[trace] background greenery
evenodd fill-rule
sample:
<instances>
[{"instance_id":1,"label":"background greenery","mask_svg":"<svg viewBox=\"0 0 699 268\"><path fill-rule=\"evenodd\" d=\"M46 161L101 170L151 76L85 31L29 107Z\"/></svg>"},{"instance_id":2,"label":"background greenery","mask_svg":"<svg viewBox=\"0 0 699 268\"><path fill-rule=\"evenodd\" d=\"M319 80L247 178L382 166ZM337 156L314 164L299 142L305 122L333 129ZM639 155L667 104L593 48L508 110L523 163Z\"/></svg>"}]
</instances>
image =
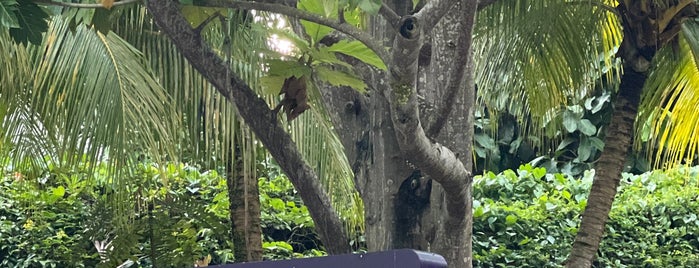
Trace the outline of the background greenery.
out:
<instances>
[{"instance_id":1,"label":"background greenery","mask_svg":"<svg viewBox=\"0 0 699 268\"><path fill-rule=\"evenodd\" d=\"M225 181L216 171L203 171L188 165L171 163L164 167L145 162L128 174L130 204L125 204L141 212L136 218L120 219L106 201L113 192L112 182L107 181L105 164L98 165L91 173L87 169L67 170L52 166L41 176L29 177L19 172L4 172L0 184L0 267L83 267L129 265L149 267L154 264L168 266L192 266L195 262L213 264L234 262L232 251ZM579 215L585 205L594 171L586 171L580 179L559 173L547 173L544 168L522 165L516 170L506 170L499 174L488 172L474 180L474 267L557 267L567 256L570 243L576 233ZM699 267L699 167L687 168L683 167L665 172L656 171L639 175L626 174L615 203L596 267ZM324 255L308 211L287 179L271 160L258 164L260 193L265 259L279 259ZM129 224L115 224L120 220L127 220ZM356 243L360 251L362 243Z\"/></svg>"}]
</instances>

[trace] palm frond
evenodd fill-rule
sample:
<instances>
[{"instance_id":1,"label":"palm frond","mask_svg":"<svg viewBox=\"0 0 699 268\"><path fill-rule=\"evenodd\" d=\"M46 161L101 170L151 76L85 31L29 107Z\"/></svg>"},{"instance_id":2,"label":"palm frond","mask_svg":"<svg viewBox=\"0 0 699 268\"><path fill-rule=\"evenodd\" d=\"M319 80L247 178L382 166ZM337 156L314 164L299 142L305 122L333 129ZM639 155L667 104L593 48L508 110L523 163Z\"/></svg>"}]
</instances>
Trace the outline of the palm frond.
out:
<instances>
[{"instance_id":1,"label":"palm frond","mask_svg":"<svg viewBox=\"0 0 699 268\"><path fill-rule=\"evenodd\" d=\"M660 51L655 57L655 66L647 81L637 121L637 132L635 145L638 149L644 141L648 141L656 150L648 150L648 157L654 161L656 167L670 167L674 165L693 162L699 147L699 117L696 110L699 99L699 60L699 24L693 21L685 23L677 47L667 46Z\"/></svg>"},{"instance_id":2,"label":"palm frond","mask_svg":"<svg viewBox=\"0 0 699 268\"><path fill-rule=\"evenodd\" d=\"M15 127L21 121L33 121L34 126L30 128L24 127L10 128L19 135L28 129L40 130L48 140L55 139L57 155L51 156L68 165L76 165L85 155L90 162L107 157L112 159L115 167L122 164L130 156L139 151L161 156L161 145L172 143L172 128L161 123L172 113L167 105L168 95L152 77L152 73L145 67L142 55L125 41L113 34L103 34L81 25L72 32L67 21L59 16L54 16L40 46L29 46L26 66L31 66L31 72L13 92L7 92L7 96L15 99L21 104L14 121ZM42 159L46 150L28 150L37 153L30 158ZM15 145L15 151L23 151L28 142ZM21 49L17 44L14 49Z\"/></svg>"},{"instance_id":3,"label":"palm frond","mask_svg":"<svg viewBox=\"0 0 699 268\"><path fill-rule=\"evenodd\" d=\"M315 169L322 184L330 195L331 203L347 226L349 234L354 234L356 230L363 230L364 212L361 199L358 194L354 185L354 175L344 152L344 148L331 122L327 112L322 104L319 89L313 85L308 92L312 107L298 118L291 122L290 133L307 162Z\"/></svg>"},{"instance_id":4,"label":"palm frond","mask_svg":"<svg viewBox=\"0 0 699 268\"><path fill-rule=\"evenodd\" d=\"M593 1L519 1L498 1L479 13L475 32L474 47L475 75L482 104L489 108L490 112L507 111L516 116L524 126L522 130L538 137L545 134L551 137L557 128L543 128L565 105L578 103L592 92L599 78L604 77L611 79L618 77L614 55L622 37L620 25L607 2ZM560 123L552 125L560 127Z\"/></svg>"}]
</instances>

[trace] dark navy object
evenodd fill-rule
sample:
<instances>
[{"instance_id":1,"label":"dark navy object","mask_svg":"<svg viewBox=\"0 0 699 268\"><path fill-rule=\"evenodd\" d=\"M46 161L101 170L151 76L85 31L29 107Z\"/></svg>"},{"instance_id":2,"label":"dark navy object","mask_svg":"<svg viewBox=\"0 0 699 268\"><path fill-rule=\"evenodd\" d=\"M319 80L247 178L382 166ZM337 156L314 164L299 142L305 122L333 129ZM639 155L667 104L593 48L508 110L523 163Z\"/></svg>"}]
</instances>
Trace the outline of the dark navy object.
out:
<instances>
[{"instance_id":1,"label":"dark navy object","mask_svg":"<svg viewBox=\"0 0 699 268\"><path fill-rule=\"evenodd\" d=\"M437 254L407 249L396 250L358 254L335 255L331 256L298 259L278 261L273 261L257 262L211 266L209 267L226 268L425 268L446 268L447 264L444 258Z\"/></svg>"}]
</instances>

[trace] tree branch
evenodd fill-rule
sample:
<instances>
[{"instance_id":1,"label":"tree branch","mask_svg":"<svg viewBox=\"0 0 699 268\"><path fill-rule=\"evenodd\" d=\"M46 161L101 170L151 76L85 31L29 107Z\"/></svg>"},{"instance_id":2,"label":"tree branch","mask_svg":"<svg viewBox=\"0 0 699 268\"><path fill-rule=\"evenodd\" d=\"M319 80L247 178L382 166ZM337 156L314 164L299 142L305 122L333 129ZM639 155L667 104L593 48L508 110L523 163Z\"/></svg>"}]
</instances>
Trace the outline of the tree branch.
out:
<instances>
[{"instance_id":1,"label":"tree branch","mask_svg":"<svg viewBox=\"0 0 699 268\"><path fill-rule=\"evenodd\" d=\"M436 138L439 134L453 110L457 94L462 91L464 87L470 85L465 85L464 77L466 73L466 64L456 64L447 75L449 79L446 86L447 90L443 98L444 102L439 108L436 119L427 131L427 137ZM453 43L447 45L453 47L454 62L469 62L471 54L471 49L472 39L470 35L462 34L469 32L475 24L475 20L464 20L455 27L457 36ZM461 5L467 5L462 2ZM479 9L481 2L479 2Z\"/></svg>"},{"instance_id":2,"label":"tree branch","mask_svg":"<svg viewBox=\"0 0 699 268\"><path fill-rule=\"evenodd\" d=\"M434 0L430 1L417 13L415 15L421 23L424 32L430 32L432 29L444 16L458 1L456 0ZM478 1L476 0L467 0L470 1Z\"/></svg>"},{"instance_id":3,"label":"tree branch","mask_svg":"<svg viewBox=\"0 0 699 268\"><path fill-rule=\"evenodd\" d=\"M163 33L169 37L185 58L229 101L235 104L240 115L280 165L300 194L314 221L323 243L331 254L346 253L350 251L347 233L338 216L332 208L329 197L321 187L317 176L310 166L304 161L295 144L276 119L267 105L250 87L237 76L213 50L204 43L199 34L195 32L181 14L178 2L171 0L150 0L145 3L156 23Z\"/></svg>"},{"instance_id":4,"label":"tree branch","mask_svg":"<svg viewBox=\"0 0 699 268\"><path fill-rule=\"evenodd\" d=\"M383 16L389 23L392 27L393 29L397 29L400 20L400 16L393 10L384 2L382 2L382 5L379 11L379 14Z\"/></svg>"},{"instance_id":5,"label":"tree branch","mask_svg":"<svg viewBox=\"0 0 699 268\"><path fill-rule=\"evenodd\" d=\"M80 3L60 2L49 0L34 0L35 3L41 5L47 5L67 7L76 8L84 8L88 9L103 8L107 8L100 3L90 4L84 3ZM112 6L113 7L126 5L136 3L142 2L142 0L124 0L120 1L115 1Z\"/></svg>"},{"instance_id":6,"label":"tree branch","mask_svg":"<svg viewBox=\"0 0 699 268\"><path fill-rule=\"evenodd\" d=\"M272 12L300 19L330 27L354 38L364 44L381 58L385 63L389 62L389 57L386 49L380 43L375 41L375 38L368 34L351 25L334 20L315 14L301 10L292 7L275 4L256 2L231 1L221 0L199 0L194 2L194 5L210 7L224 7L238 9L249 9Z\"/></svg>"},{"instance_id":7,"label":"tree branch","mask_svg":"<svg viewBox=\"0 0 699 268\"><path fill-rule=\"evenodd\" d=\"M452 151L440 144L431 142L427 137L420 123L416 90L421 28L417 19L411 16L405 16L401 19L400 32L395 38L389 79L391 85L387 95L391 112L391 117L401 151L411 163L415 165L443 186L449 199L465 199L464 188L464 182L470 179L471 175ZM459 209L452 206L447 209Z\"/></svg>"}]
</instances>

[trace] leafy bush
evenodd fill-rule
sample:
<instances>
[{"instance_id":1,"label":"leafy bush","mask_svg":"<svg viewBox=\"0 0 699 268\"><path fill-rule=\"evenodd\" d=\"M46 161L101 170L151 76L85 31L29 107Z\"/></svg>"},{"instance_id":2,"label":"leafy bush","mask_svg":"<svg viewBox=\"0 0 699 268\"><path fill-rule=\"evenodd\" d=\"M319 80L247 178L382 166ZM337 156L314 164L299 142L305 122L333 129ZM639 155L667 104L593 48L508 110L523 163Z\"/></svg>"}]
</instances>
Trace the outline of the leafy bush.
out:
<instances>
[{"instance_id":1,"label":"leafy bush","mask_svg":"<svg viewBox=\"0 0 699 268\"><path fill-rule=\"evenodd\" d=\"M123 174L126 192L115 193L115 185L108 180L106 166L97 166L90 173L85 170L63 170L53 166L40 178L25 177L20 173L4 174L0 180L0 267L94 267L98 265L113 267L125 263L130 263L142 266L150 266L156 263L167 266L192 266L196 260L211 258L213 263L223 263L232 261L232 246L229 241L228 209L225 180L214 171L200 172L196 169L179 164L170 164L162 168L149 164L143 164L128 174ZM114 200L119 200L121 208L115 206Z\"/></svg>"},{"instance_id":2,"label":"leafy bush","mask_svg":"<svg viewBox=\"0 0 699 268\"><path fill-rule=\"evenodd\" d=\"M280 174L272 178L260 178L258 183L260 191L261 213L261 226L263 231L264 243L264 259L285 259L309 256L320 256L325 254L321 249L319 237L314 230L314 225L307 208L302 202L295 189L286 176Z\"/></svg>"},{"instance_id":3,"label":"leafy bush","mask_svg":"<svg viewBox=\"0 0 699 268\"><path fill-rule=\"evenodd\" d=\"M587 170L581 179L573 179L560 174L547 174L544 169L523 165L516 171L506 171L498 175L491 173L476 178L474 182L474 267L559 267L567 256L579 224L579 215L584 208L594 173ZM636 176L627 175L612 209L611 216L607 226L607 236L603 241L595 267L699 267L699 220L696 215L699 210L699 167L673 170L665 173L657 171Z\"/></svg>"},{"instance_id":4,"label":"leafy bush","mask_svg":"<svg viewBox=\"0 0 699 268\"><path fill-rule=\"evenodd\" d=\"M19 173L0 176L0 267L94 267L100 260L90 241L85 235L82 228L90 218L90 208L81 198L85 185L79 182L75 184L70 183L50 184L45 181L48 177L39 178L45 183L29 181Z\"/></svg>"}]
</instances>

